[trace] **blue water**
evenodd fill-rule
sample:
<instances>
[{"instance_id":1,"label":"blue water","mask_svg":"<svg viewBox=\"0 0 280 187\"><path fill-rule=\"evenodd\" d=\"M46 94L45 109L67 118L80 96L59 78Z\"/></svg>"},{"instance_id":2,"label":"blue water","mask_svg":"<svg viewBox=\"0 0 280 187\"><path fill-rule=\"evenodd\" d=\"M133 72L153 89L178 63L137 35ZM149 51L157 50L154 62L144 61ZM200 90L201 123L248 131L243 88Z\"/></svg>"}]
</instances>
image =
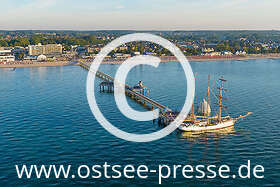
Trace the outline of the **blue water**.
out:
<instances>
[{"instance_id":1,"label":"blue water","mask_svg":"<svg viewBox=\"0 0 280 187\"><path fill-rule=\"evenodd\" d=\"M223 114L239 115L243 112L252 111L253 115L238 123L233 131L207 134L196 136L175 132L160 140L147 143L137 143L127 142L111 135L99 125L93 116L88 105L86 95L86 83L87 71L77 66L57 67L24 68L13 71L0 68L0 186L108 186L112 185L135 186L139 185L148 186L158 184L158 178L156 174L149 174L149 179L77 179L34 179L18 179L14 165L30 164L70 164L74 167L84 164L91 165L108 163L112 164L131 164L138 165L145 164L156 170L158 164L184 164L214 164L218 165L229 164L235 171L240 164L246 164L249 159L252 165L262 164L265 168L264 179L220 179L185 179L180 175L175 179L163 179L163 185L192 186L280 186L280 158L280 122L279 118L280 88L279 76L280 60L266 59L264 60L205 62L194 62L190 64L197 75L196 84L196 101L197 105L206 95L207 87L207 77L210 73L213 93L217 86L215 81L222 75L229 81L224 85L229 89L225 103L229 108ZM162 63L157 69L147 66L140 66L133 69L126 81L131 85L135 84L141 79L150 90L150 97L174 110L180 110L185 99L186 93L186 81L180 63ZM119 128L128 132L141 133L153 132L162 128L151 122L134 122L125 118L117 109L113 95L109 93L100 93L96 90L96 98L100 108L109 121ZM102 65L101 70L113 75L119 65ZM145 111L143 107L131 100L127 100L134 109ZM215 104L215 99L212 95L211 100Z\"/></svg>"}]
</instances>

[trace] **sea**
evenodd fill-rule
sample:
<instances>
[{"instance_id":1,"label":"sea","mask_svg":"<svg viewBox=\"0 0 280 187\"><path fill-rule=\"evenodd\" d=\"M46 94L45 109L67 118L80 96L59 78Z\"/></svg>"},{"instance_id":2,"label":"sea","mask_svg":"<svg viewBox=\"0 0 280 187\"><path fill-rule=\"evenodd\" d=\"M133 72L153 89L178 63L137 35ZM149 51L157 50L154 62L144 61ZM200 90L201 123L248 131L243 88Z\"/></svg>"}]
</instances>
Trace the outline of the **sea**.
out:
<instances>
[{"instance_id":1,"label":"sea","mask_svg":"<svg viewBox=\"0 0 280 187\"><path fill-rule=\"evenodd\" d=\"M259 60L189 62L196 78L195 103L196 110L201 106L201 101L207 97L208 74L210 75L211 91L210 102L213 116L217 110L217 101L218 85L217 81L221 76L228 81L223 85L227 90L224 94L223 105L227 107L223 112L223 116L237 117L248 112L254 113L236 124L234 128L221 131L201 134L183 133L176 130L169 135L159 140L143 143L129 142L118 138L111 134L102 127L95 118L90 109L87 98L86 87L88 71L78 66L51 67L4 69L0 69L0 186L15 186L31 187L44 186L49 187L62 186L159 186L159 173L147 173L148 177L144 179L138 177L130 178L92 178L92 170L89 177L82 178L78 177L56 178L53 175L49 178L24 177L20 179L17 174L16 166L48 165L71 165L71 174L76 174L78 166L83 165L91 166L104 164L125 166L130 165L136 166L145 165L154 170L159 170L159 165L169 165L173 173L172 165L203 165L230 166L229 178L217 177L213 179L207 178L185 178L179 168L175 178L171 172L170 177L161 180L161 186L237 186L280 186L280 83L279 79L280 59L257 59ZM149 91L149 97L175 111L180 111L185 101L187 92L187 82L184 71L180 63L162 63L156 68L145 65L137 66L130 71L126 80L127 84L134 86L141 80ZM132 133L142 134L155 132L164 128L155 121L133 121L122 114L116 104L113 93L99 92L99 83L102 81L97 79L94 85L96 101L100 110L109 122L121 130ZM250 160L251 178L231 177L238 174L238 169L240 165L248 164ZM101 65L100 70L110 75L114 76L120 65ZM253 167L258 165L264 166L263 178L259 179L253 176ZM147 109L135 101L127 98L128 103L134 110L147 111ZM169 174L164 169L164 175Z\"/></svg>"}]
</instances>

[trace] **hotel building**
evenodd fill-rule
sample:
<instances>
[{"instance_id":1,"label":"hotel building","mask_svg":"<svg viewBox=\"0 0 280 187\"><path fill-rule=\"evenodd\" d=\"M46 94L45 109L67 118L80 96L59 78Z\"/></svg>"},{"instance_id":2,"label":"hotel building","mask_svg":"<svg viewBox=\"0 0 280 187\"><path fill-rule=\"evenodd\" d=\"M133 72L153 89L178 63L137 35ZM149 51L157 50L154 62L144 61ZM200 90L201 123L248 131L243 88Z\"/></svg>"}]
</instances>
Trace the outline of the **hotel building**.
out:
<instances>
[{"instance_id":1,"label":"hotel building","mask_svg":"<svg viewBox=\"0 0 280 187\"><path fill-rule=\"evenodd\" d=\"M62 53L62 45L60 44L53 44L41 45L40 43L37 45L29 45L28 47L29 51L29 55L32 56L45 55L61 55Z\"/></svg>"}]
</instances>

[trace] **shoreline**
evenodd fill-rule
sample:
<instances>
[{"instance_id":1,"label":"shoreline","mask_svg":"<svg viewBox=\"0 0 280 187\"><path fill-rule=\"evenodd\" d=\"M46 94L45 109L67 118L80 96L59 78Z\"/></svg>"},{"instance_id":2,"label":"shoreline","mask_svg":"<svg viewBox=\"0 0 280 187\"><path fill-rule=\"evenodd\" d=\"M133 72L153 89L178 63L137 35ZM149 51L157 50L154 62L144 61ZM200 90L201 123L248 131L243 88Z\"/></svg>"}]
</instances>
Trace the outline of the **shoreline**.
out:
<instances>
[{"instance_id":1,"label":"shoreline","mask_svg":"<svg viewBox=\"0 0 280 187\"><path fill-rule=\"evenodd\" d=\"M261 54L263 55L256 55L236 56L189 56L185 57L187 58L189 62L200 62L219 61L235 61L233 60L242 61L247 60L268 59L280 59L280 54L265 54L267 55ZM0 68L16 68L35 67L49 67L64 66L75 65L75 63L68 61L58 61L56 62L36 62L28 63L8 64L0 64ZM167 63L178 62L178 61L175 57L169 56L171 57L160 57L161 59L161 63ZM121 64L123 63L125 59L121 60L112 60L108 59L110 60L104 61L100 64ZM84 62L90 63L93 60L81 60Z\"/></svg>"},{"instance_id":2,"label":"shoreline","mask_svg":"<svg viewBox=\"0 0 280 187\"><path fill-rule=\"evenodd\" d=\"M235 61L233 60L242 61L248 60L267 59L280 59L280 54L270 54L266 55L255 55L237 56L197 56L186 56L187 60L190 62L203 62L220 61ZM174 57L160 57L161 59L161 63L167 63L178 62L178 60ZM115 60L117 61L103 61L102 64L122 64L123 62L124 61L119 61Z\"/></svg>"},{"instance_id":3,"label":"shoreline","mask_svg":"<svg viewBox=\"0 0 280 187\"><path fill-rule=\"evenodd\" d=\"M22 64L0 64L0 68L18 68L35 67L52 67L65 66L72 65L72 63L67 61L60 61L56 62L44 62L42 63L38 62Z\"/></svg>"}]
</instances>

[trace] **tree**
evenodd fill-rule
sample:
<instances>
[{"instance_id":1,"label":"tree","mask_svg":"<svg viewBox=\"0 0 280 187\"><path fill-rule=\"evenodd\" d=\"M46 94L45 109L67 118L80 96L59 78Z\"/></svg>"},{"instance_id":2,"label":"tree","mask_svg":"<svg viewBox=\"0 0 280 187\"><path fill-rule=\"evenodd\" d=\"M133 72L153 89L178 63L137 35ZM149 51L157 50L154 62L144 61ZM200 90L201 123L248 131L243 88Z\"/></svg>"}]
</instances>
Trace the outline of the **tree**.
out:
<instances>
[{"instance_id":1,"label":"tree","mask_svg":"<svg viewBox=\"0 0 280 187\"><path fill-rule=\"evenodd\" d=\"M25 47L29 45L30 45L29 39L27 38L19 38L18 41L20 45L20 46L24 46Z\"/></svg>"},{"instance_id":2,"label":"tree","mask_svg":"<svg viewBox=\"0 0 280 187\"><path fill-rule=\"evenodd\" d=\"M94 35L90 35L88 39L90 44L97 44L98 43L96 37Z\"/></svg>"},{"instance_id":3,"label":"tree","mask_svg":"<svg viewBox=\"0 0 280 187\"><path fill-rule=\"evenodd\" d=\"M36 35L32 36L31 40L31 44L36 45L39 43L41 43L41 39L43 39L39 36Z\"/></svg>"},{"instance_id":4,"label":"tree","mask_svg":"<svg viewBox=\"0 0 280 187\"><path fill-rule=\"evenodd\" d=\"M8 47L9 46L7 42L8 41L2 40L0 40L0 46L3 47Z\"/></svg>"},{"instance_id":5,"label":"tree","mask_svg":"<svg viewBox=\"0 0 280 187\"><path fill-rule=\"evenodd\" d=\"M17 57L18 57L18 59L22 60L24 57L24 52L20 52L22 53L19 53Z\"/></svg>"},{"instance_id":6,"label":"tree","mask_svg":"<svg viewBox=\"0 0 280 187\"><path fill-rule=\"evenodd\" d=\"M219 43L221 44L217 44L217 51L222 52L223 50L224 52L226 48L224 44L225 43Z\"/></svg>"},{"instance_id":7,"label":"tree","mask_svg":"<svg viewBox=\"0 0 280 187\"><path fill-rule=\"evenodd\" d=\"M247 47L245 47L243 48L246 53L250 52L249 51Z\"/></svg>"},{"instance_id":8,"label":"tree","mask_svg":"<svg viewBox=\"0 0 280 187\"><path fill-rule=\"evenodd\" d=\"M144 47L142 43L140 45L140 53L143 54L144 52Z\"/></svg>"},{"instance_id":9,"label":"tree","mask_svg":"<svg viewBox=\"0 0 280 187\"><path fill-rule=\"evenodd\" d=\"M13 45L16 46L21 46L21 42L17 41L15 41Z\"/></svg>"},{"instance_id":10,"label":"tree","mask_svg":"<svg viewBox=\"0 0 280 187\"><path fill-rule=\"evenodd\" d=\"M229 42L227 41L225 46L225 50L230 50Z\"/></svg>"}]
</instances>

